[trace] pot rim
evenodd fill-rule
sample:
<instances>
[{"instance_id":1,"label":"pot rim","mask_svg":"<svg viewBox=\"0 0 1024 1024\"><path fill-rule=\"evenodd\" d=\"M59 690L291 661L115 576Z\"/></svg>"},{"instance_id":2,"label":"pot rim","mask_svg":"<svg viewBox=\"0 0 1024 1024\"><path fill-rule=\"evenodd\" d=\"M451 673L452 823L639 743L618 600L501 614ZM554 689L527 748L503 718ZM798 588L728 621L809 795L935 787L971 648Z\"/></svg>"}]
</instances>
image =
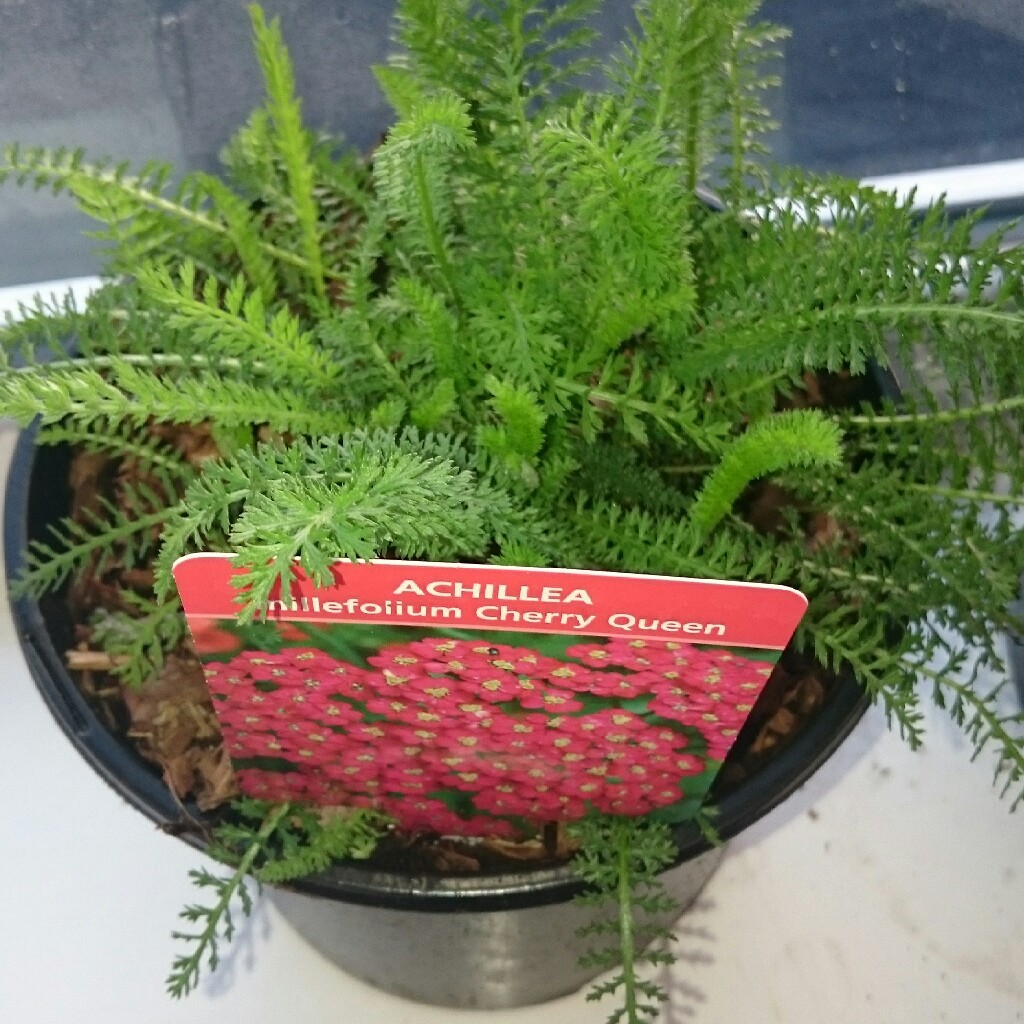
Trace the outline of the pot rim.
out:
<instances>
[{"instance_id":1,"label":"pot rim","mask_svg":"<svg viewBox=\"0 0 1024 1024\"><path fill-rule=\"evenodd\" d=\"M196 831L177 833L184 816L203 817L192 801L179 803L157 772L126 743L108 731L75 685L55 645L50 622L56 615L37 600L21 597L10 599L12 615L31 674L46 704L73 745L94 770L124 799L158 825L202 852L206 846ZM472 876L412 874L384 871L353 862L340 864L284 887L307 895L401 910L442 911L483 911L533 907L566 901L584 888L569 865ZM823 707L782 752L717 802L714 826L722 841L732 838L771 811L807 781L849 735L871 701L851 674L840 675ZM35 461L39 451L32 428L19 435L9 468L4 515L4 550L9 581L22 567L33 523L38 518L52 519L67 485L60 476L42 476ZM686 822L673 830L681 863L705 852L713 845L694 822Z\"/></svg>"}]
</instances>

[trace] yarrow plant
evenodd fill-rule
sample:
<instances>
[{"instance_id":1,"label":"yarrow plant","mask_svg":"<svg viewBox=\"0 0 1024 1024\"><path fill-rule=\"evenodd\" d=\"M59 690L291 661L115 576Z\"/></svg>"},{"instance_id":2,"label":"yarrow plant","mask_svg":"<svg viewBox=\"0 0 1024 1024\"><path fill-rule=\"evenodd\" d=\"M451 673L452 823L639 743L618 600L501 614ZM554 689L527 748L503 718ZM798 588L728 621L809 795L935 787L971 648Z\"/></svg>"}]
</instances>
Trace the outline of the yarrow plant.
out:
<instances>
[{"instance_id":1,"label":"yarrow plant","mask_svg":"<svg viewBox=\"0 0 1024 1024\"><path fill-rule=\"evenodd\" d=\"M765 158L764 58L775 57L783 33L754 19L758 0L640 0L634 30L602 66L587 22L600 0L398 0L395 58L376 72L396 121L372 154L354 156L304 125L280 26L252 8L255 47L268 97L224 150L224 178L88 161L82 152L6 146L0 179L71 194L100 225L106 282L85 306L40 303L4 329L0 411L37 428L40 444L73 444L104 464L89 498L29 555L19 591L33 597L88 576L114 595L89 625L123 685L140 685L194 660L174 592L170 566L182 553L233 550L246 576L239 621L256 625L273 594L287 600L296 562L316 586L327 582L335 559L420 559L563 567L788 584L810 599L793 645L832 672L850 671L912 745L921 742L921 697L946 706L977 748L995 752L996 779L1015 805L1024 794L1024 721L978 673L1002 668L1002 636L1022 625L1008 610L1024 572L1019 516L1024 480L1024 256L1003 231L978 239L978 217L954 218L940 203L926 211L851 182L770 167ZM442 832L485 817L498 834L520 827L536 811L574 819L581 874L619 905L622 1011L632 1023L657 1012L637 974L632 911L659 904L656 875L674 856L661 804L664 757L680 777L723 751L731 733L714 695L760 680L760 669L694 649L637 653L620 645L582 645L554 663L524 651L481 652L397 643L363 666L294 644L269 657L244 648L209 674L251 793L217 834L234 875L196 879L216 892L215 906L189 908L194 949L176 964L170 991L186 993L230 926L227 911L249 872L271 881L367 852L395 815ZM622 774L567 770L569 756L591 764L594 721L621 752ZM266 755L303 774L311 803L278 803ZM438 706L455 721L438 747L423 744ZM704 684L703 705L669 676L682 666ZM470 722L505 745L461 749ZM449 802L413 793L418 770L448 792ZM303 773L304 753L328 746L332 768ZM526 786L514 774L521 749L542 774ZM260 701L234 697L237 679L263 684ZM318 807L345 789L349 811L339 818ZM382 757L382 744L418 751L403 763ZM875 386L881 369L901 382L899 396ZM327 673L312 687L307 663ZM317 714L289 717L297 701Z\"/></svg>"}]
</instances>

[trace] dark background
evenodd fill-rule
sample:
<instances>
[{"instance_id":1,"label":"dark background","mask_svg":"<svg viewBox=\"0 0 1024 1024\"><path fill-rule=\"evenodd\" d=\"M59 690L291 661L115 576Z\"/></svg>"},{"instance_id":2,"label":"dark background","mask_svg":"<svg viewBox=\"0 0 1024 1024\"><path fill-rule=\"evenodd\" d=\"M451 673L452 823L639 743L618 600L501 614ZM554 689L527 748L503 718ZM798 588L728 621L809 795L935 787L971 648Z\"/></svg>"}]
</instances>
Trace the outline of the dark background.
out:
<instances>
[{"instance_id":1,"label":"dark background","mask_svg":"<svg viewBox=\"0 0 1024 1024\"><path fill-rule=\"evenodd\" d=\"M794 30L786 46L785 85L773 100L783 128L773 141L775 158L813 168L861 176L1024 157L1024 0L765 0L763 15ZM108 155L138 162L151 158L173 161L177 166L216 170L218 149L260 98L259 74L251 53L245 0L0 0L0 142L82 145L94 156ZM341 133L354 145L364 149L386 128L390 116L368 68L386 57L392 4L389 0L264 0L266 12L281 15L309 125ZM0 285L88 274L98 268L89 242L80 232L89 225L64 201L7 187L0 191ZM607 0L599 25L608 47L631 20L632 0Z\"/></svg>"}]
</instances>

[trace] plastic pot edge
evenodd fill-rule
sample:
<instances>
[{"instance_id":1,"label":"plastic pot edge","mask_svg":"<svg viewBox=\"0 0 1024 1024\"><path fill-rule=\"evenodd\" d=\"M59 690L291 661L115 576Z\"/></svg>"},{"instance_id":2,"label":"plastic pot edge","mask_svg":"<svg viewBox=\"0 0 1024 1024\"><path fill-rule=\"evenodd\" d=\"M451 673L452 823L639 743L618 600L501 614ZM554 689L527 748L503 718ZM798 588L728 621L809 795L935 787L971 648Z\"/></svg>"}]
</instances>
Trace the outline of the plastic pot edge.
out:
<instances>
[{"instance_id":1,"label":"plastic pot edge","mask_svg":"<svg viewBox=\"0 0 1024 1024\"><path fill-rule=\"evenodd\" d=\"M83 758L121 797L153 821L200 851L205 845L197 832L178 829L187 815L202 816L193 804L180 805L151 766L106 729L73 682L53 641L50 625L38 601L17 597L11 601L12 614L31 675L55 719ZM582 889L570 866L475 877L408 875L372 870L354 863L339 865L285 887L307 895L403 910L442 911L488 911L542 906L567 900ZM840 679L825 706L781 755L718 802L715 827L723 841L735 836L787 799L824 763L852 731L870 701L851 675ZM64 511L40 499L39 487L59 492L60 482L40 477L33 430L24 431L19 438L10 465L4 513L4 547L9 580L22 566L35 510L42 504L52 519ZM712 843L690 822L675 831L680 863L706 852Z\"/></svg>"}]
</instances>

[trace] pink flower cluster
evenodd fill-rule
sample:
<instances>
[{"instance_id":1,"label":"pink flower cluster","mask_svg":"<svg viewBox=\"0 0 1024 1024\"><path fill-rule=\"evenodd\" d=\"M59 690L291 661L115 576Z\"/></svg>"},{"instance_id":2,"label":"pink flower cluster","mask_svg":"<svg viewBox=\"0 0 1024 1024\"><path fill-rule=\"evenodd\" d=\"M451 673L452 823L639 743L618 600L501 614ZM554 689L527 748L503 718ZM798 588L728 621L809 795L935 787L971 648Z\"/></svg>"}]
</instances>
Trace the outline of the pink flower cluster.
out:
<instances>
[{"instance_id":1,"label":"pink flower cluster","mask_svg":"<svg viewBox=\"0 0 1024 1024\"><path fill-rule=\"evenodd\" d=\"M405 829L456 835L519 835L518 823L578 819L591 807L609 813L639 815L687 796L685 780L706 773L709 761L723 758L773 668L770 664L676 642L614 639L571 646L564 661L530 649L473 641L433 637L388 646L369 658L370 669L346 663L316 648L288 647L277 653L244 650L226 663L208 663L207 677L243 793L267 799L377 807L390 813ZM244 765L258 758L273 758L281 770Z\"/></svg>"}]
</instances>

